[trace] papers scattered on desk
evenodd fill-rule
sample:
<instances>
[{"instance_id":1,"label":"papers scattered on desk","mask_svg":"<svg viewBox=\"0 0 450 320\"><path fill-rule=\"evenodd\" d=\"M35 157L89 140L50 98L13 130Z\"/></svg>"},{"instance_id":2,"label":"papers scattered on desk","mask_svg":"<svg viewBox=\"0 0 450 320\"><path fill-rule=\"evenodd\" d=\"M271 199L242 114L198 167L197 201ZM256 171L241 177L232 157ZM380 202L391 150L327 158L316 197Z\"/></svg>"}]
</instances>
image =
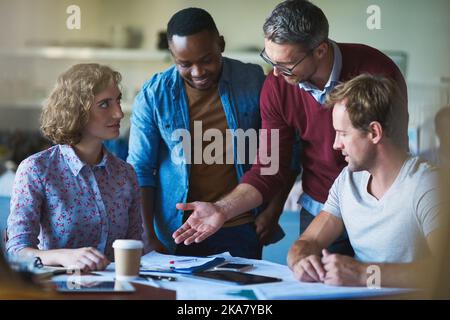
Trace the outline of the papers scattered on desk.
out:
<instances>
[{"instance_id":1,"label":"papers scattered on desk","mask_svg":"<svg viewBox=\"0 0 450 320\"><path fill-rule=\"evenodd\" d=\"M177 281L158 281L158 285L165 289L176 290L178 300L191 300L195 299L208 300L252 300L256 298L262 300L268 300L284 299L288 300L303 299L352 299L387 296L393 294L401 294L411 292L411 289L400 289L390 288L372 289L361 287L340 287L328 286L321 283L303 283L296 280L287 266L267 261L233 257L226 252L213 257L201 258L196 263L207 261L219 257L229 262L254 264L255 268L251 273L281 278L283 282L252 285L247 285L240 287L224 282L205 281L196 277L181 274L176 276ZM156 253L152 253L142 257L142 263L147 266L162 267L167 266L167 262L174 259L183 259L192 257L169 256ZM101 275L93 277L93 281L101 279L114 280L114 262L104 271L94 273ZM132 282L148 285L154 285L145 279L139 278ZM68 279L75 275L62 275L53 277L60 280ZM166 275L174 275L172 271ZM161 274L159 270L156 274Z\"/></svg>"},{"instance_id":2,"label":"papers scattered on desk","mask_svg":"<svg viewBox=\"0 0 450 320\"><path fill-rule=\"evenodd\" d=\"M295 300L300 299L304 300L319 299L351 299L366 298L380 296L386 296L396 294L401 294L413 291L413 289L391 288L381 288L379 289L363 287L346 287L330 286L319 283L307 283L296 281L298 282L283 282L282 284L274 285L268 285L254 289L259 299L266 300Z\"/></svg>"},{"instance_id":3,"label":"papers scattered on desk","mask_svg":"<svg viewBox=\"0 0 450 320\"><path fill-rule=\"evenodd\" d=\"M141 272L151 271L152 272L159 272L192 273L206 270L214 267L224 262L226 260L221 257L202 257L180 256L160 254L155 251L153 251L141 257Z\"/></svg>"}]
</instances>

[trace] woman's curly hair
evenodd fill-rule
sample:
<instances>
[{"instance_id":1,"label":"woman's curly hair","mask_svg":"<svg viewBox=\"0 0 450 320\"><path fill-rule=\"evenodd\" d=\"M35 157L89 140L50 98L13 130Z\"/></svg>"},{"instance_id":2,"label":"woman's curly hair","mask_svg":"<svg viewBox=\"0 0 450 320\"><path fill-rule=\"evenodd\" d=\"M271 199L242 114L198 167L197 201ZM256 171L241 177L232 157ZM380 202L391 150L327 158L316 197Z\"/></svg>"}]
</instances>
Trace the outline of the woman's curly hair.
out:
<instances>
[{"instance_id":1,"label":"woman's curly hair","mask_svg":"<svg viewBox=\"0 0 450 320\"><path fill-rule=\"evenodd\" d=\"M78 64L73 66L61 75L59 77L55 86L44 104L43 110L41 116L41 131L45 137L57 144L63 144L74 145L80 142L82 131L88 122L89 118L89 111L94 101L94 97L112 84L120 85L121 77L119 72L113 70L107 66L93 63L91 64Z\"/></svg>"}]
</instances>

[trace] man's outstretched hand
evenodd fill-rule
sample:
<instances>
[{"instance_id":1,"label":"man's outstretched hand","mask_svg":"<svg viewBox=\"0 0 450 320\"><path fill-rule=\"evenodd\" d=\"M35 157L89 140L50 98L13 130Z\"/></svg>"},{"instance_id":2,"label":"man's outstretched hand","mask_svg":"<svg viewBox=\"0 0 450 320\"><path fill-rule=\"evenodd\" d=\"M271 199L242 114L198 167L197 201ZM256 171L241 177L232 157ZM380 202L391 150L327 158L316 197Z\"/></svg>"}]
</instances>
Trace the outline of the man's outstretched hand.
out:
<instances>
[{"instance_id":1,"label":"man's outstretched hand","mask_svg":"<svg viewBox=\"0 0 450 320\"><path fill-rule=\"evenodd\" d=\"M185 223L173 233L172 237L175 239L175 243L178 244L182 242L186 245L192 244L193 242L198 243L204 240L219 230L227 219L220 207L214 204L207 202L193 202L191 203L179 203L175 206L178 210L189 211L193 211Z\"/></svg>"}]
</instances>

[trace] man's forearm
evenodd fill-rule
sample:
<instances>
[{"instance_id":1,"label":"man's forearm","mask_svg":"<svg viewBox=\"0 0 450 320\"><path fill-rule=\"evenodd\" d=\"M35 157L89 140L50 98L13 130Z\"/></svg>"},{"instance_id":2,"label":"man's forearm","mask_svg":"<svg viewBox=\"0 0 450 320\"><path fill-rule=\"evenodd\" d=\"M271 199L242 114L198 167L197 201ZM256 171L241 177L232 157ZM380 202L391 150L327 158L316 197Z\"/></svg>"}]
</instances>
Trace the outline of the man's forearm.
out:
<instances>
[{"instance_id":1,"label":"man's forearm","mask_svg":"<svg viewBox=\"0 0 450 320\"><path fill-rule=\"evenodd\" d=\"M428 257L419 261L411 263L364 263L365 281L374 273L375 268L368 269L371 266L375 266L379 267L380 274L381 286L386 287L406 287L425 288L429 285L434 285L434 282L438 280L435 275L439 274L438 273L440 259L439 258L442 253L441 243L443 229L438 229L427 235L427 242L430 249L431 253ZM365 286L366 282L361 284Z\"/></svg>"},{"instance_id":2,"label":"man's forearm","mask_svg":"<svg viewBox=\"0 0 450 320\"><path fill-rule=\"evenodd\" d=\"M225 216L226 220L228 220L240 214L248 211L262 204L263 198L260 192L256 188L249 184L241 183L229 194L220 200L215 203L222 211Z\"/></svg>"},{"instance_id":3,"label":"man's forearm","mask_svg":"<svg viewBox=\"0 0 450 320\"><path fill-rule=\"evenodd\" d=\"M375 270L379 267L380 285L383 287L396 287L423 288L433 280L429 277L434 274L431 260L414 263L394 264L388 263L384 264L374 263L364 263L366 274L366 283L362 283L363 286L370 285L372 280L376 280ZM367 281L370 277L371 281Z\"/></svg>"}]
</instances>

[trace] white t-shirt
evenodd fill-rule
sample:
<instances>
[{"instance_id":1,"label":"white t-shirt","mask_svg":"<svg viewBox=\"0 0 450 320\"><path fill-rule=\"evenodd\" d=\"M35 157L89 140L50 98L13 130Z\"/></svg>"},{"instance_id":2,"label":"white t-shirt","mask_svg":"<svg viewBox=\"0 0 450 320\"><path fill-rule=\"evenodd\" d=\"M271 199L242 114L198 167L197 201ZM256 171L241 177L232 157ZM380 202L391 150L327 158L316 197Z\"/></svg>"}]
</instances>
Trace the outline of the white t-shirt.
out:
<instances>
[{"instance_id":1,"label":"white t-shirt","mask_svg":"<svg viewBox=\"0 0 450 320\"><path fill-rule=\"evenodd\" d=\"M438 212L440 206L437 169L417 157L409 157L404 163L397 177L387 192L378 200L367 191L370 173L366 171L352 172L345 168L334 182L323 210L343 220L351 243L355 252L355 258L363 262L394 263L409 263L426 257L429 253L426 236L438 227Z\"/></svg>"}]
</instances>

